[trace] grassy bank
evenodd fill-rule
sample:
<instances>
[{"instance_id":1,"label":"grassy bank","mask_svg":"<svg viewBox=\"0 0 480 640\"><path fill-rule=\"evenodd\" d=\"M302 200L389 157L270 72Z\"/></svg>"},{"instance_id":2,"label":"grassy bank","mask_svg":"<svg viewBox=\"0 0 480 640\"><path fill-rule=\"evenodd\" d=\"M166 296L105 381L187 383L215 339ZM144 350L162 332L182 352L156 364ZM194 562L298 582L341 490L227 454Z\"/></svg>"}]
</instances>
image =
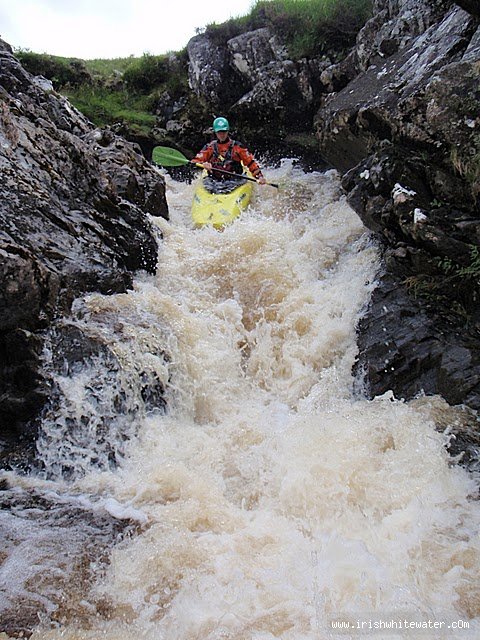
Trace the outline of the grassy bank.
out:
<instances>
[{"instance_id":1,"label":"grassy bank","mask_svg":"<svg viewBox=\"0 0 480 640\"><path fill-rule=\"evenodd\" d=\"M15 53L27 70L36 75L43 75L51 80L55 89L67 96L73 104L98 126L103 126L121 122L131 129L133 133L147 135L156 122L155 107L161 97L166 91L172 99L178 98L188 90L186 51L158 56L146 54L139 58L131 56L127 58L84 60L47 55L20 50Z\"/></svg>"},{"instance_id":2,"label":"grassy bank","mask_svg":"<svg viewBox=\"0 0 480 640\"><path fill-rule=\"evenodd\" d=\"M111 125L120 122L128 124L133 133L147 136L156 121L156 117L152 112L151 100L142 96L135 96L124 90L113 90L100 86L82 86L77 88L66 88L62 91L76 107L92 121L99 126Z\"/></svg>"}]
</instances>

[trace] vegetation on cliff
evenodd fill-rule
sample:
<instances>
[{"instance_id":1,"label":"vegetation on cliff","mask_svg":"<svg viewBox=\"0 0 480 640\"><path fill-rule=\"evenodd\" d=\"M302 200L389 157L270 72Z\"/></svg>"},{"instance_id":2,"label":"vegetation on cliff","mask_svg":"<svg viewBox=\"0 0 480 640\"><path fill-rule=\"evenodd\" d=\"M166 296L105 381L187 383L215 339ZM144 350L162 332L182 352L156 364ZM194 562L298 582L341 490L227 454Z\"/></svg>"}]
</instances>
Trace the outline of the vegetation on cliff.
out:
<instances>
[{"instance_id":1,"label":"vegetation on cliff","mask_svg":"<svg viewBox=\"0 0 480 640\"><path fill-rule=\"evenodd\" d=\"M43 75L53 82L55 89L59 90L96 125L101 126L119 123L134 136L152 136L159 104L166 94L170 100L177 100L188 94L188 57L185 49L179 52L157 55L146 53L140 58L131 57L106 60L80 60L18 50L16 54L26 69L36 75ZM218 24L211 24L202 29L216 44L225 44L229 39L247 31L267 26L283 41L292 59L308 58L328 53L333 57L341 57L354 42L356 35L371 13L371 0L257 0L249 14Z\"/></svg>"},{"instance_id":2,"label":"vegetation on cliff","mask_svg":"<svg viewBox=\"0 0 480 640\"><path fill-rule=\"evenodd\" d=\"M268 26L284 42L292 59L308 58L334 51L343 53L354 44L356 35L371 14L372 6L371 0L257 0L249 14L241 18L235 18L219 25L214 24L206 26L206 32L221 45L230 39L246 31Z\"/></svg>"},{"instance_id":3,"label":"vegetation on cliff","mask_svg":"<svg viewBox=\"0 0 480 640\"><path fill-rule=\"evenodd\" d=\"M125 125L135 134L148 135L155 123L155 107L162 92L169 91L176 96L187 89L187 65L185 51L177 54L156 56L146 53L140 58L131 57L125 58L84 60L67 58L18 50L16 55L28 71L36 75L42 75L51 80L55 88L67 96L76 107L98 126L112 125L119 122Z\"/></svg>"}]
</instances>

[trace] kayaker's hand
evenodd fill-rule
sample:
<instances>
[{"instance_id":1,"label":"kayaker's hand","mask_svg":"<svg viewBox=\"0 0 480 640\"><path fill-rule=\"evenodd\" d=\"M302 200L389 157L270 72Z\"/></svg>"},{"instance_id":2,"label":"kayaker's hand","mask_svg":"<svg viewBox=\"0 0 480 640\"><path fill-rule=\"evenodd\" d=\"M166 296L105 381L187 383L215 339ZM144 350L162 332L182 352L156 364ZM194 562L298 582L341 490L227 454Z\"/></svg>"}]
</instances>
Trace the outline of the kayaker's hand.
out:
<instances>
[{"instance_id":1,"label":"kayaker's hand","mask_svg":"<svg viewBox=\"0 0 480 640\"><path fill-rule=\"evenodd\" d=\"M207 171L211 171L212 169L212 164L209 162L205 162L203 163L202 164L203 168L207 170Z\"/></svg>"},{"instance_id":2,"label":"kayaker's hand","mask_svg":"<svg viewBox=\"0 0 480 640\"><path fill-rule=\"evenodd\" d=\"M261 176L257 179L258 183L262 185L266 184L267 181L266 181L265 177Z\"/></svg>"}]
</instances>

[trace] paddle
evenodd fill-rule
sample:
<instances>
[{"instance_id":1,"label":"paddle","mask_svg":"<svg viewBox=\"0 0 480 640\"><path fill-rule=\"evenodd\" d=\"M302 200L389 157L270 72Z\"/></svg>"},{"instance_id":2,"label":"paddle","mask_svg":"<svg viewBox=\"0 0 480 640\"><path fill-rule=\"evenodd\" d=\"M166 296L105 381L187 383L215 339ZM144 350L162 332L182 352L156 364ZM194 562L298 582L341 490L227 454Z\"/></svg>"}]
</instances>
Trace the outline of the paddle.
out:
<instances>
[{"instance_id":1,"label":"paddle","mask_svg":"<svg viewBox=\"0 0 480 640\"><path fill-rule=\"evenodd\" d=\"M185 165L192 163L192 160L187 159L182 153L175 149L161 146L157 146L153 149L152 158L153 162L161 166L168 167L173 167ZM240 174L220 169L215 168L215 171L228 175L234 176L238 178ZM242 179L254 182L259 182L254 178L252 178L242 175ZM276 188L280 188L278 184L267 182L267 184Z\"/></svg>"}]
</instances>

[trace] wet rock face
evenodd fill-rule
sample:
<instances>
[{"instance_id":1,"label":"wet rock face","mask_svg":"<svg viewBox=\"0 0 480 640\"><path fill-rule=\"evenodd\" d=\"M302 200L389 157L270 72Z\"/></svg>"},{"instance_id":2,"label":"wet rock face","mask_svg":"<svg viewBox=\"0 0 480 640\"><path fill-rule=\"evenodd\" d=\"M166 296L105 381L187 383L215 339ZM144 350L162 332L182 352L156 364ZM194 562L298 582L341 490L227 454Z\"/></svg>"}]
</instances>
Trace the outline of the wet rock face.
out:
<instances>
[{"instance_id":1,"label":"wet rock face","mask_svg":"<svg viewBox=\"0 0 480 640\"><path fill-rule=\"evenodd\" d=\"M480 17L480 7L479 3L475 0L456 0L456 4L463 8L466 11L476 16Z\"/></svg>"},{"instance_id":2,"label":"wet rock face","mask_svg":"<svg viewBox=\"0 0 480 640\"><path fill-rule=\"evenodd\" d=\"M405 283L408 279L411 265L400 262L396 267L397 275L391 275L392 267L379 278L379 285L373 294L368 313L362 319L358 329L359 335L358 342L360 355L355 366L355 373L366 382L366 391L371 397L392 390L396 396L410 399L424 393L428 395L439 394L452 405L463 404L479 411L480 407L480 355L478 347L478 334L475 328L469 325L459 327L453 314L451 318L435 313L435 303L425 305L425 301L415 297ZM395 261L397 256L387 255L387 262Z\"/></svg>"},{"instance_id":3,"label":"wet rock face","mask_svg":"<svg viewBox=\"0 0 480 640\"><path fill-rule=\"evenodd\" d=\"M229 40L227 43L227 47L230 54L230 62L244 77L252 83L256 82L263 74L264 67L272 63L281 62L287 59L287 53L285 49L272 34L268 28L261 28L254 31L247 32Z\"/></svg>"},{"instance_id":4,"label":"wet rock face","mask_svg":"<svg viewBox=\"0 0 480 640\"><path fill-rule=\"evenodd\" d=\"M480 50L479 21L467 3L391 1L376 0L375 15L358 36L357 46L350 56L357 74L335 93L328 96L315 121L322 154L344 174L343 183L349 201L367 226L377 234L384 251L384 269L367 313L359 328L359 356L356 371L364 371L370 396L392 389L398 397L410 398L422 391L441 394L452 404L462 403L480 409L479 367L480 353L478 298L480 294L480 228L479 207L480 185Z\"/></svg>"},{"instance_id":5,"label":"wet rock face","mask_svg":"<svg viewBox=\"0 0 480 640\"><path fill-rule=\"evenodd\" d=\"M476 137L470 122L475 120L476 93L478 74L475 64L476 57L471 50L467 55L478 25L471 16L457 7L450 11L439 24L432 25L426 32L415 38L410 38L409 44L390 55L372 56L372 49L365 58L369 66L340 92L328 98L325 105L317 114L315 123L322 151L327 159L344 171L356 166L380 140L388 140L423 150L428 145L428 152L437 155L446 149L445 142L463 141Z\"/></svg>"},{"instance_id":6,"label":"wet rock face","mask_svg":"<svg viewBox=\"0 0 480 640\"><path fill-rule=\"evenodd\" d=\"M372 297L368 311L358 327L359 355L356 370L365 376L370 396L392 389L398 397L411 398L422 392L441 395L451 404L464 404L480 410L480 367L478 293L478 272L471 266L477 261L474 247L480 245L480 227L478 217L458 208L439 206L432 208L432 194L425 186L428 180L422 161L400 152L392 145L386 145L383 150L372 156L359 167L346 174L343 181L350 202L367 226L381 237L384 248L385 271L379 278L379 285Z\"/></svg>"},{"instance_id":7,"label":"wet rock face","mask_svg":"<svg viewBox=\"0 0 480 640\"><path fill-rule=\"evenodd\" d=\"M452 4L451 0L433 0L429 1L407 0L373 0L373 18L364 27L358 35L356 51L360 71L365 71L376 58L387 58L399 50L404 48L415 38L438 23Z\"/></svg>"},{"instance_id":8,"label":"wet rock face","mask_svg":"<svg viewBox=\"0 0 480 640\"><path fill-rule=\"evenodd\" d=\"M0 41L0 311L0 385L2 389L0 404L0 438L16 438L19 433L28 433L28 427L42 405L47 393L39 360L42 348L41 333L54 317L68 313L72 299L86 291L109 293L125 291L131 284L133 272L138 269L154 271L157 258L157 244L146 215L167 216L163 177L143 159L138 149L108 131L98 131L43 79L33 77L22 68L6 43Z\"/></svg>"},{"instance_id":9,"label":"wet rock face","mask_svg":"<svg viewBox=\"0 0 480 640\"><path fill-rule=\"evenodd\" d=\"M319 102L319 74L332 63L323 59L293 61L289 59L285 48L268 28L263 27L232 38L223 46L215 45L207 34L198 35L190 41L187 48L189 57L189 84L199 100L222 113L230 115L238 128L248 140L254 140L256 147L281 147L292 133L310 131L313 115ZM278 135L272 143L272 123Z\"/></svg>"},{"instance_id":10,"label":"wet rock face","mask_svg":"<svg viewBox=\"0 0 480 640\"><path fill-rule=\"evenodd\" d=\"M187 50L189 58L188 66L190 87L197 96L202 98L215 109L225 108L225 104L232 103L242 95L244 88L241 77L235 73L235 69L231 67L229 51L226 47L215 44L207 35L198 35L190 40L187 46Z\"/></svg>"}]
</instances>

